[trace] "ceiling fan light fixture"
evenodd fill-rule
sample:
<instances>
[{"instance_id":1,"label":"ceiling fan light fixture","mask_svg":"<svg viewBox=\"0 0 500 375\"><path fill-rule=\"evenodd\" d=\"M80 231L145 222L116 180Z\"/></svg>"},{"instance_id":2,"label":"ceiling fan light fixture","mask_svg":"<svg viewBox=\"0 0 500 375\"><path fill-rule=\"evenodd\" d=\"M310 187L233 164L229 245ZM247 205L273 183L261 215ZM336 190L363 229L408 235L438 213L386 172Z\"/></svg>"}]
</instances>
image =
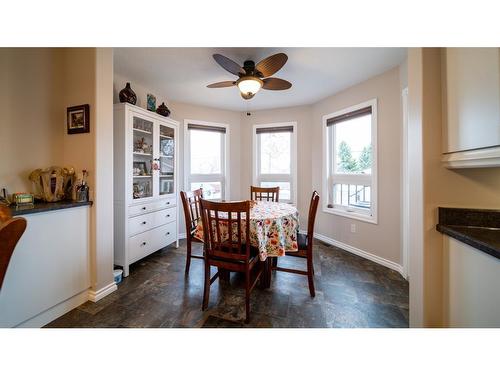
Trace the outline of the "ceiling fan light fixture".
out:
<instances>
[{"instance_id":1,"label":"ceiling fan light fixture","mask_svg":"<svg viewBox=\"0 0 500 375\"><path fill-rule=\"evenodd\" d=\"M252 97L260 90L263 85L263 83L261 79L254 77L249 76L245 77L242 77L239 81L238 79L237 85L241 93Z\"/></svg>"}]
</instances>

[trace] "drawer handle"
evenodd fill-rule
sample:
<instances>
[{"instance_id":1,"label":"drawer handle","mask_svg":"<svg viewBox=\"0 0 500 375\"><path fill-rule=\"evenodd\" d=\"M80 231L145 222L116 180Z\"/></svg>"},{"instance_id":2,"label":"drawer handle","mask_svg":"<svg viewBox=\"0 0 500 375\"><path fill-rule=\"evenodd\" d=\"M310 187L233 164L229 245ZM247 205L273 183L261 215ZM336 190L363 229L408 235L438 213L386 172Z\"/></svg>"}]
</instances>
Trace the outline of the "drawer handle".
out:
<instances>
[{"instance_id":1,"label":"drawer handle","mask_svg":"<svg viewBox=\"0 0 500 375\"><path fill-rule=\"evenodd\" d=\"M144 221L143 220L142 225L144 225L148 222Z\"/></svg>"},{"instance_id":2,"label":"drawer handle","mask_svg":"<svg viewBox=\"0 0 500 375\"><path fill-rule=\"evenodd\" d=\"M171 203L168 201L165 203L168 205Z\"/></svg>"},{"instance_id":3,"label":"drawer handle","mask_svg":"<svg viewBox=\"0 0 500 375\"><path fill-rule=\"evenodd\" d=\"M166 235L170 235L170 232L167 232Z\"/></svg>"},{"instance_id":4,"label":"drawer handle","mask_svg":"<svg viewBox=\"0 0 500 375\"><path fill-rule=\"evenodd\" d=\"M146 207L142 207L142 210L146 210Z\"/></svg>"},{"instance_id":5,"label":"drawer handle","mask_svg":"<svg viewBox=\"0 0 500 375\"><path fill-rule=\"evenodd\" d=\"M169 218L170 216L170 214L167 214L166 217Z\"/></svg>"},{"instance_id":6,"label":"drawer handle","mask_svg":"<svg viewBox=\"0 0 500 375\"><path fill-rule=\"evenodd\" d=\"M141 246L145 246L146 244L146 242L142 242Z\"/></svg>"}]
</instances>

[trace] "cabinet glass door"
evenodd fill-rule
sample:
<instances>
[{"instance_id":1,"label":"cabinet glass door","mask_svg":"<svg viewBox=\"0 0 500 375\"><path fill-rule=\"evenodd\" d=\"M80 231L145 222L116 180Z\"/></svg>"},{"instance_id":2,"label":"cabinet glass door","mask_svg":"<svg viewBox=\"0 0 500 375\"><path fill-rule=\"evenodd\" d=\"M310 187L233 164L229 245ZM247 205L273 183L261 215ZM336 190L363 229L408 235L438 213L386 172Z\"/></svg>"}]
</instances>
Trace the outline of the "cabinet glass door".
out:
<instances>
[{"instance_id":1,"label":"cabinet glass door","mask_svg":"<svg viewBox=\"0 0 500 375\"><path fill-rule=\"evenodd\" d=\"M174 189L175 157L175 133L174 128L161 124L159 126L159 194L162 195L175 193Z\"/></svg>"},{"instance_id":2,"label":"cabinet glass door","mask_svg":"<svg viewBox=\"0 0 500 375\"><path fill-rule=\"evenodd\" d=\"M133 115L133 135L132 139L133 161L132 171L133 177L133 199L139 199L153 196L153 172L152 168L153 162L153 122L149 120Z\"/></svg>"}]
</instances>

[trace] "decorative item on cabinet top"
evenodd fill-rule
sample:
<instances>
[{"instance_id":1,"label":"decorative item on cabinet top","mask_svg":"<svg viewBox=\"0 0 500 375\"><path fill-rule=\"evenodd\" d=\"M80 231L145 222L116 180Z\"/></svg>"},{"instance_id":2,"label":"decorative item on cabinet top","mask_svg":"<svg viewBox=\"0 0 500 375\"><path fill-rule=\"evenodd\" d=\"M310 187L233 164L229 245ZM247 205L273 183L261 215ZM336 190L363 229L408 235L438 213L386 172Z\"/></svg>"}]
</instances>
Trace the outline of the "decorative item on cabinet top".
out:
<instances>
[{"instance_id":1,"label":"decorative item on cabinet top","mask_svg":"<svg viewBox=\"0 0 500 375\"><path fill-rule=\"evenodd\" d=\"M162 102L162 104L157 108L156 113L165 117L168 117L170 114L171 113L167 106L166 106L164 102Z\"/></svg>"},{"instance_id":2,"label":"decorative item on cabinet top","mask_svg":"<svg viewBox=\"0 0 500 375\"><path fill-rule=\"evenodd\" d=\"M131 89L130 82L127 82L125 88L120 91L119 95L119 99L121 103L125 103L123 102L129 103L135 105L137 101L137 97L134 91Z\"/></svg>"},{"instance_id":3,"label":"decorative item on cabinet top","mask_svg":"<svg viewBox=\"0 0 500 375\"><path fill-rule=\"evenodd\" d=\"M64 167L52 166L45 169L37 169L31 172L29 176L30 181L33 183L34 194L35 198L49 202L54 202L66 199L73 199L73 188L75 177L75 171L73 167Z\"/></svg>"},{"instance_id":4,"label":"decorative item on cabinet top","mask_svg":"<svg viewBox=\"0 0 500 375\"><path fill-rule=\"evenodd\" d=\"M152 94L147 94L147 110L155 112L156 110L156 97Z\"/></svg>"}]
</instances>

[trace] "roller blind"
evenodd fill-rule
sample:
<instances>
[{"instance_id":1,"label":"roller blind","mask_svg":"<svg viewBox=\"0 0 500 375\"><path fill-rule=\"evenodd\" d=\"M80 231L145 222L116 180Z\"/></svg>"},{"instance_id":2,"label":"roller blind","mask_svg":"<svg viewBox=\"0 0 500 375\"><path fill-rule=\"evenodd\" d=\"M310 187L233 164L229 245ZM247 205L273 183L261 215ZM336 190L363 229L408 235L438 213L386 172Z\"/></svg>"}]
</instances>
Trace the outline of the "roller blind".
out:
<instances>
[{"instance_id":1,"label":"roller blind","mask_svg":"<svg viewBox=\"0 0 500 375\"><path fill-rule=\"evenodd\" d=\"M279 127L271 127L257 128L256 131L257 134L268 133L281 133L288 132L293 133L293 126L283 126Z\"/></svg>"},{"instance_id":2,"label":"roller blind","mask_svg":"<svg viewBox=\"0 0 500 375\"><path fill-rule=\"evenodd\" d=\"M190 124L188 124L188 130L194 130L209 131L222 133L226 133L226 128L222 127L206 125Z\"/></svg>"},{"instance_id":3,"label":"roller blind","mask_svg":"<svg viewBox=\"0 0 500 375\"><path fill-rule=\"evenodd\" d=\"M337 116L334 117L327 120L327 126L331 126L337 123L338 123L349 120L359 117L372 114L372 107L370 106L368 107L362 108L354 111Z\"/></svg>"}]
</instances>

